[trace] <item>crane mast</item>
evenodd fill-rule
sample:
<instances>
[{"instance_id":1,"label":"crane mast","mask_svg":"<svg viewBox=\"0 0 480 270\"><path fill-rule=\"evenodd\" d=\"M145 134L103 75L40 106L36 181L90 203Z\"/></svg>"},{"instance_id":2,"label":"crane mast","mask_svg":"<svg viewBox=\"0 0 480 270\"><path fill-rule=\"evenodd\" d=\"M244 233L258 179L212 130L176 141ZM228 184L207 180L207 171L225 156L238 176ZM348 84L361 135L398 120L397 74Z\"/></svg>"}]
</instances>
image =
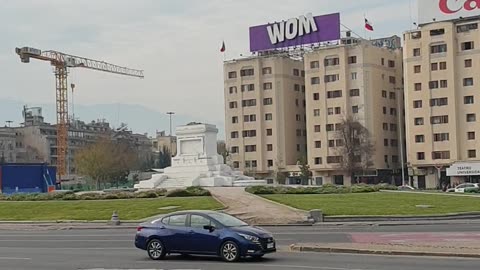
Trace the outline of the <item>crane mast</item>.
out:
<instances>
[{"instance_id":1,"label":"crane mast","mask_svg":"<svg viewBox=\"0 0 480 270\"><path fill-rule=\"evenodd\" d=\"M69 118L68 117L68 74L69 68L83 68L122 75L140 78L144 78L143 71L120 66L101 61L91 59L67 54L53 50L43 51L30 47L15 48L15 50L23 63L29 63L31 58L43 61L48 61L55 67L56 89L56 102L57 124L57 169L58 181L61 181L62 177L67 175L66 168L66 161L67 155Z\"/></svg>"}]
</instances>

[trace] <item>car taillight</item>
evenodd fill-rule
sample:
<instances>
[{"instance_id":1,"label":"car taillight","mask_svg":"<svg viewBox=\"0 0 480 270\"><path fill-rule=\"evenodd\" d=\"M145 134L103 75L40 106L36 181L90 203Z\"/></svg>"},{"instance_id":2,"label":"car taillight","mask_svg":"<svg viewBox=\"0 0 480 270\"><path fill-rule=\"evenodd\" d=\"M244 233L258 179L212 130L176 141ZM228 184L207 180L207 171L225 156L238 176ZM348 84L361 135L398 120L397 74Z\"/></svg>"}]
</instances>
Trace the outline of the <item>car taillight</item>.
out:
<instances>
[{"instance_id":1,"label":"car taillight","mask_svg":"<svg viewBox=\"0 0 480 270\"><path fill-rule=\"evenodd\" d=\"M144 227L137 227L137 232L140 232L143 228Z\"/></svg>"}]
</instances>

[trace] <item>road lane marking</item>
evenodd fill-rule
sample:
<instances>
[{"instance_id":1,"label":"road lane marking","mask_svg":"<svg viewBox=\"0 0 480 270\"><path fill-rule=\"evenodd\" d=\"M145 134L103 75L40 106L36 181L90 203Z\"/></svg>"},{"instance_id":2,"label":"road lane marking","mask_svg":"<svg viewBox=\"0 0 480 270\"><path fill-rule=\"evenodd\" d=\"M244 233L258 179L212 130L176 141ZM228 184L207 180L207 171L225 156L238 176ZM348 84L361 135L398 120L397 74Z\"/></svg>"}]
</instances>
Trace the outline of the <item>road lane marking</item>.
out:
<instances>
[{"instance_id":1,"label":"road lane marking","mask_svg":"<svg viewBox=\"0 0 480 270\"><path fill-rule=\"evenodd\" d=\"M0 260L31 260L31 258L27 258L13 257L0 257Z\"/></svg>"}]
</instances>

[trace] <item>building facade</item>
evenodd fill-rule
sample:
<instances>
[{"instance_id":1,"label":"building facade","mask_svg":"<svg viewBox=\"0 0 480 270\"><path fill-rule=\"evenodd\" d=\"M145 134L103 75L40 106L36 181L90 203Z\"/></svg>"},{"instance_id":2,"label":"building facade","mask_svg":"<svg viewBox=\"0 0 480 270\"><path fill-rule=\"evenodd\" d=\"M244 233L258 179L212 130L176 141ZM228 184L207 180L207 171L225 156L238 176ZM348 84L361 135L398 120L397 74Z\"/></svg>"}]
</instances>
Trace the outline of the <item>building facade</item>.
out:
<instances>
[{"instance_id":1,"label":"building facade","mask_svg":"<svg viewBox=\"0 0 480 270\"><path fill-rule=\"evenodd\" d=\"M17 160L17 156L16 158L17 153L16 138L15 130L11 128L6 127L4 128L0 128L0 163L15 163Z\"/></svg>"},{"instance_id":2,"label":"building facade","mask_svg":"<svg viewBox=\"0 0 480 270\"><path fill-rule=\"evenodd\" d=\"M405 33L404 59L405 77L407 142L409 170L413 184L421 188L435 188L467 181L480 182L480 143L476 140L480 134L480 126L479 121L480 113L478 85L480 84L480 74L478 70L480 66L480 31L478 27L480 21L478 17L450 21L438 22L422 25L417 29Z\"/></svg>"},{"instance_id":3,"label":"building facade","mask_svg":"<svg viewBox=\"0 0 480 270\"><path fill-rule=\"evenodd\" d=\"M157 154L165 149L166 149L170 152L172 156L176 156L177 149L176 136L166 135L166 131L156 132L156 137L152 138L151 140L152 152Z\"/></svg>"},{"instance_id":4,"label":"building facade","mask_svg":"<svg viewBox=\"0 0 480 270\"><path fill-rule=\"evenodd\" d=\"M401 117L403 113L402 50L376 46L370 41L348 38L336 45L320 47L304 56L306 76L306 100L308 160L313 176L314 183L318 185L330 183L340 185L350 185L356 182L373 183L384 182L401 184L400 168L402 163L400 150L403 144L399 135L402 130ZM348 143L343 138L342 125L349 118L367 128L373 147L370 163L357 172L345 171L344 159L344 149ZM358 164L366 161L358 152Z\"/></svg>"},{"instance_id":5,"label":"building facade","mask_svg":"<svg viewBox=\"0 0 480 270\"><path fill-rule=\"evenodd\" d=\"M243 171L249 174L261 176L270 179L275 179L278 172L294 174L299 171L297 164L300 159L306 156L306 140L305 89L304 66L303 61L283 55L261 55L254 57L229 61L224 63L226 143L229 153L229 163L234 169Z\"/></svg>"}]
</instances>

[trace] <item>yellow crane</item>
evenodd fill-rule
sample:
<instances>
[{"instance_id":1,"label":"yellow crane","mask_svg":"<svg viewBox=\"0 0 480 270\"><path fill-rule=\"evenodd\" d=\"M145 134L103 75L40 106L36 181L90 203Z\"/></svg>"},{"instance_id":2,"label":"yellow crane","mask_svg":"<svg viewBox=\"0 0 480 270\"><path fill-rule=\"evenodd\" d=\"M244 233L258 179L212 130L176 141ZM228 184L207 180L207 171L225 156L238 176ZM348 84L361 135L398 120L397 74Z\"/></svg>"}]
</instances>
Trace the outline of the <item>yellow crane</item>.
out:
<instances>
[{"instance_id":1,"label":"yellow crane","mask_svg":"<svg viewBox=\"0 0 480 270\"><path fill-rule=\"evenodd\" d=\"M56 86L56 102L57 124L57 173L58 177L57 181L61 181L62 177L66 175L66 162L68 139L68 127L69 123L68 116L68 85L67 80L69 68L84 68L99 71L135 77L144 78L143 71L115 65L105 62L67 54L60 52L51 50L45 51L30 47L15 48L15 50L23 63L29 63L31 58L44 61L48 61L55 68Z\"/></svg>"}]
</instances>

